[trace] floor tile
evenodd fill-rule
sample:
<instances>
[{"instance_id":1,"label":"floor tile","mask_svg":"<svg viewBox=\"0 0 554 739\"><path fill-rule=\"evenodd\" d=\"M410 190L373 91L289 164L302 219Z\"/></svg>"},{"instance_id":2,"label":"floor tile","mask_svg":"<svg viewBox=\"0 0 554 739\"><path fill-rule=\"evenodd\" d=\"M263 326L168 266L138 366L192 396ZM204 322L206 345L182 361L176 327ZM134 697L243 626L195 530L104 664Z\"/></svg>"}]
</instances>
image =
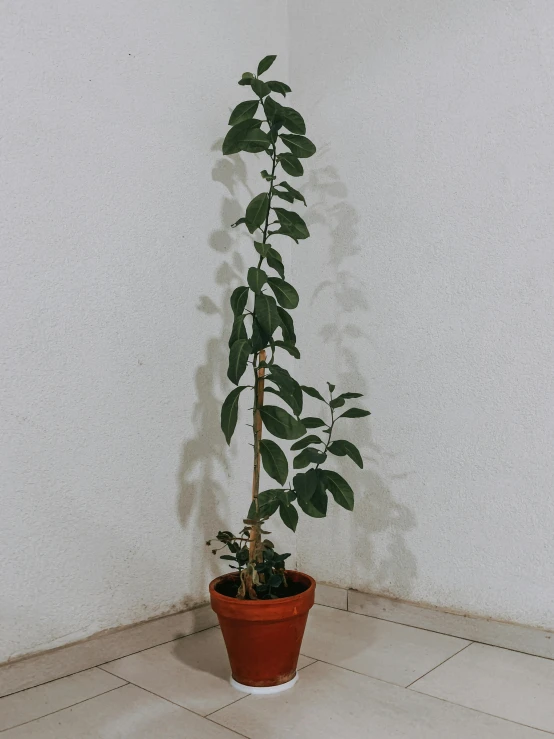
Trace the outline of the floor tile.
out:
<instances>
[{"instance_id":1,"label":"floor tile","mask_svg":"<svg viewBox=\"0 0 554 739\"><path fill-rule=\"evenodd\" d=\"M554 661L480 644L474 644L414 684L411 689L550 732L554 732Z\"/></svg>"},{"instance_id":2,"label":"floor tile","mask_svg":"<svg viewBox=\"0 0 554 739\"><path fill-rule=\"evenodd\" d=\"M346 589L331 586L320 583L317 583L315 593L315 603L321 605L335 608L343 610L347 610L348 602L348 594Z\"/></svg>"},{"instance_id":3,"label":"floor tile","mask_svg":"<svg viewBox=\"0 0 554 739\"><path fill-rule=\"evenodd\" d=\"M173 702L202 715L206 715L244 696L229 684L230 671L226 652L220 629L214 628L135 654L102 666L107 671Z\"/></svg>"},{"instance_id":4,"label":"floor tile","mask_svg":"<svg viewBox=\"0 0 554 739\"><path fill-rule=\"evenodd\" d=\"M93 668L79 673L10 695L0 699L0 731L27 722L73 705L124 685L124 681L97 668Z\"/></svg>"},{"instance_id":5,"label":"floor tile","mask_svg":"<svg viewBox=\"0 0 554 739\"><path fill-rule=\"evenodd\" d=\"M301 654L299 658L297 666L297 670L300 670L311 664L313 664L316 660L313 658L307 657Z\"/></svg>"},{"instance_id":6,"label":"floor tile","mask_svg":"<svg viewBox=\"0 0 554 739\"><path fill-rule=\"evenodd\" d=\"M408 690L327 664L317 662L301 671L299 682L292 690L271 696L250 696L213 714L211 719L252 739L373 739L546 739L544 733Z\"/></svg>"},{"instance_id":7,"label":"floor tile","mask_svg":"<svg viewBox=\"0 0 554 739\"><path fill-rule=\"evenodd\" d=\"M2 739L238 739L236 734L180 707L174 705L135 686L128 685L95 698L7 731L2 735Z\"/></svg>"},{"instance_id":8,"label":"floor tile","mask_svg":"<svg viewBox=\"0 0 554 739\"><path fill-rule=\"evenodd\" d=\"M85 641L8 664L0 668L0 696L6 695L72 674L133 653L210 627L217 623L217 617L208 605L167 616L109 633L97 636Z\"/></svg>"},{"instance_id":9,"label":"floor tile","mask_svg":"<svg viewBox=\"0 0 554 739\"><path fill-rule=\"evenodd\" d=\"M468 645L466 641L393 623L321 606L314 606L310 614L302 648L302 653L323 661L403 686L408 685Z\"/></svg>"}]
</instances>

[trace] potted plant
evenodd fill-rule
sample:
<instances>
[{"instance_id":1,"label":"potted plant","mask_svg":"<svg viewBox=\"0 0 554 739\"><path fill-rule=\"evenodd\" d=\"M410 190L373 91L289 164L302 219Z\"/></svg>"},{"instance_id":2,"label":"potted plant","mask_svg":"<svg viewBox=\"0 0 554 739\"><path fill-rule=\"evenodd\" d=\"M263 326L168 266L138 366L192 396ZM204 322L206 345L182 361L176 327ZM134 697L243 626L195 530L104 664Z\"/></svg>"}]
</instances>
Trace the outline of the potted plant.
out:
<instances>
[{"instance_id":1,"label":"potted plant","mask_svg":"<svg viewBox=\"0 0 554 739\"><path fill-rule=\"evenodd\" d=\"M307 225L298 213L284 205L307 204L303 195L281 176L300 177L303 173L302 160L314 155L316 147L305 135L305 123L299 112L278 102L275 95L286 96L291 87L279 81L260 79L277 57L270 55L260 61L256 74L245 72L239 82L251 94L232 111L222 150L228 157L241 152L268 155L269 167L260 171L267 188L248 203L244 216L230 227L245 226L252 235L252 251L255 261L246 274L246 284L236 288L229 299L234 318L229 344L228 378L235 386L222 404L221 427L229 445L237 423L239 402L246 397L253 414L253 479L251 504L239 534L220 530L215 540L221 545L212 551L229 550L220 558L231 561L232 572L210 582L211 605L218 617L231 664L233 685L248 692L273 692L290 687L296 680L296 667L308 613L314 601L315 583L309 575L285 569L289 554L279 554L267 538L267 520L278 511L283 523L295 532L300 512L315 518L326 517L329 497L347 510L353 509L355 495L343 476L325 466L330 455L346 456L363 468L360 452L351 442L334 436L344 419L368 416L369 411L354 407L343 410L347 402L362 395L353 391L335 394L335 386L328 383L327 397L311 386L300 385L278 360L280 354L300 359L291 312L299 303L298 291L285 279L284 263L274 244L278 237L289 237L296 243L309 237ZM323 417L304 414L305 395L324 405ZM260 491L261 470L278 484ZM291 474L282 442L293 442L289 450L294 454Z\"/></svg>"}]
</instances>

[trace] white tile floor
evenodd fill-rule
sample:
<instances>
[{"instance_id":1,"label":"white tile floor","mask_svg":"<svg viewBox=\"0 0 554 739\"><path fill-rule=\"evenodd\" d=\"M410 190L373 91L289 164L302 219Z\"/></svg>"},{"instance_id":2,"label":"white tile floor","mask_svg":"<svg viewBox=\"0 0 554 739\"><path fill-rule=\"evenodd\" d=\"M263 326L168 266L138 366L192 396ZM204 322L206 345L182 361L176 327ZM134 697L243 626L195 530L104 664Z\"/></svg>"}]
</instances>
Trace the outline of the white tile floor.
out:
<instances>
[{"instance_id":1,"label":"white tile floor","mask_svg":"<svg viewBox=\"0 0 554 739\"><path fill-rule=\"evenodd\" d=\"M554 661L476 643L333 608L318 605L311 611L300 664L300 680L292 690L269 697L245 696L229 686L227 659L219 628L211 628L0 699L0 732L5 739L226 739L239 736L255 739L365 739L540 739L554 735Z\"/></svg>"}]
</instances>

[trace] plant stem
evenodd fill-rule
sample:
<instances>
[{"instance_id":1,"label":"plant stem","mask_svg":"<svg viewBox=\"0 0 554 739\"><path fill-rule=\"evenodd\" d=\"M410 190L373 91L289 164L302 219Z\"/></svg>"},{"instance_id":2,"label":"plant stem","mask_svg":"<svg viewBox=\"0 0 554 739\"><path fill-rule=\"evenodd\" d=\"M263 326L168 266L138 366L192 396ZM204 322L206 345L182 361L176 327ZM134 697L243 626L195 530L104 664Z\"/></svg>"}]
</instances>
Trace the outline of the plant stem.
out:
<instances>
[{"instance_id":1,"label":"plant stem","mask_svg":"<svg viewBox=\"0 0 554 739\"><path fill-rule=\"evenodd\" d=\"M261 457L260 450L260 443L262 435L262 422L260 409L263 405L264 397L265 367L259 367L260 363L265 362L266 356L265 350L261 350L254 359L254 394L253 417L254 453L252 496L255 505L256 518L259 519L259 507L258 498L259 494ZM260 542L261 544L261 526L259 522L251 525L249 549L249 559L251 563L262 560ZM268 209L263 231L262 243L266 243L273 192L273 179L271 179L268 195ZM273 145L271 177L274 176L277 163L276 146L276 136ZM260 256L258 268L262 265L264 257ZM257 320L253 311L252 315L253 321ZM266 118L267 123L271 127Z\"/></svg>"},{"instance_id":2,"label":"plant stem","mask_svg":"<svg viewBox=\"0 0 554 739\"><path fill-rule=\"evenodd\" d=\"M332 433L335 421L334 416L334 409L330 406L331 416L331 422L328 428L329 430L327 441L324 448L323 453L326 454L331 442ZM315 469L318 469L321 463L318 462Z\"/></svg>"},{"instance_id":3,"label":"plant stem","mask_svg":"<svg viewBox=\"0 0 554 739\"><path fill-rule=\"evenodd\" d=\"M259 518L259 505L258 501L260 477L260 464L261 460L260 447L260 443L262 435L262 422L260 409L263 405L264 395L264 385L265 367L259 367L259 362L264 362L266 357L266 352L263 350L258 353L258 365L254 365L255 384L254 393L253 422L254 450L254 457L252 491L252 498L255 504L255 508L256 518ZM259 554L257 545L261 539L261 527L259 523L251 525L249 552L249 562L257 561Z\"/></svg>"}]
</instances>

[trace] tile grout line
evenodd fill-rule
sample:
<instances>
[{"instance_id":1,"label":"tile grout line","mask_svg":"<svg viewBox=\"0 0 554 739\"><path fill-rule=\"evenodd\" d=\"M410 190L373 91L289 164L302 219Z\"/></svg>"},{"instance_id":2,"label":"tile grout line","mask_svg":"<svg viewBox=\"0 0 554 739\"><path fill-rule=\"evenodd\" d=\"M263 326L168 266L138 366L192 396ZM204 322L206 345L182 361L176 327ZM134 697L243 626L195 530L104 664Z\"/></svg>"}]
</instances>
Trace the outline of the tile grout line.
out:
<instances>
[{"instance_id":1,"label":"tile grout line","mask_svg":"<svg viewBox=\"0 0 554 739\"><path fill-rule=\"evenodd\" d=\"M489 716L508 723L539 731L549 736L554 736L554 732L542 729L518 722L493 714L442 698L418 691L412 690L412 692L425 697L438 700L473 712ZM319 662L339 669L344 670L368 679L378 681L397 688L401 690L407 690L419 680L423 678L425 674L407 686L404 686L369 675L355 671L345 667L319 659L312 663L301 669L306 669ZM470 642L457 652L445 660L427 673L428 674L466 649L476 642ZM303 656L310 656L305 654Z\"/></svg>"},{"instance_id":2,"label":"tile grout line","mask_svg":"<svg viewBox=\"0 0 554 739\"><path fill-rule=\"evenodd\" d=\"M74 703L70 705L50 712L38 717L4 729L0 729L0 733L26 725L40 720L47 717L71 708L120 689L129 685L128 681L124 681L124 684L110 689L98 694Z\"/></svg>"},{"instance_id":3,"label":"tile grout line","mask_svg":"<svg viewBox=\"0 0 554 739\"><path fill-rule=\"evenodd\" d=\"M408 686L405 686L398 683L392 682L388 680L364 673L330 662L324 660L320 658L309 657L315 661L306 666L301 670L307 669L313 665L319 662L326 665L350 672L357 675L373 680L380 682L396 687L400 689L407 689ZM463 651L463 649L467 648L468 644L458 651ZM307 658L310 655L304 654ZM448 661L449 657L444 661ZM417 678L418 680L422 678ZM410 685L414 684L412 682ZM457 654L458 652L454 653Z\"/></svg>"},{"instance_id":4,"label":"tile grout line","mask_svg":"<svg viewBox=\"0 0 554 739\"><path fill-rule=\"evenodd\" d=\"M440 701L472 712L482 714L517 726L521 726L539 732L546 734L548 736L554 736L554 732L553 732L506 718L497 714L494 714L462 704L443 698L418 691L412 690L415 694Z\"/></svg>"},{"instance_id":5,"label":"tile grout line","mask_svg":"<svg viewBox=\"0 0 554 739\"><path fill-rule=\"evenodd\" d=\"M235 700L205 715L204 718L209 718L218 712L246 698L250 697L251 694L246 693ZM321 661L310 657L314 661L307 665L297 670L299 672L314 664L319 661ZM301 655L306 657L308 655ZM218 723L214 721L213 723Z\"/></svg>"},{"instance_id":6,"label":"tile grout line","mask_svg":"<svg viewBox=\"0 0 554 739\"><path fill-rule=\"evenodd\" d=\"M505 646L501 646L485 640L461 636L451 633L405 623L405 622L389 619L379 616L361 613L349 610L348 613L355 615L362 616L366 618L374 619L398 625L448 637L458 639L499 649L535 657L539 659L545 659L550 661L554 661L554 657L549 657L532 652Z\"/></svg>"},{"instance_id":7,"label":"tile grout line","mask_svg":"<svg viewBox=\"0 0 554 739\"><path fill-rule=\"evenodd\" d=\"M350 610L350 602L348 597L348 607L347 612L352 614L387 622L420 630L464 640L509 651L554 661L554 657L549 657L537 654L528 650L526 651L512 647L502 646L489 641L472 637L470 638L449 632L442 631L421 626L417 626L390 618L386 618L382 616L372 615L356 611ZM431 612L443 615L452 615L456 617L487 621L485 622L502 624L506 622L470 616L464 616L460 614L452 614L447 611L442 611L439 609ZM536 628L540 631L539 627L532 627L511 623L507 625L516 627L521 625L521 628L530 629ZM421 610L431 610L425 608Z\"/></svg>"},{"instance_id":8,"label":"tile grout line","mask_svg":"<svg viewBox=\"0 0 554 739\"><path fill-rule=\"evenodd\" d=\"M236 703L241 701L250 696L248 695L250 694L244 693L243 695L231 702L212 711L208 714L205 715L204 718L209 718L219 711L224 709Z\"/></svg>"},{"instance_id":9,"label":"tile grout line","mask_svg":"<svg viewBox=\"0 0 554 739\"><path fill-rule=\"evenodd\" d=\"M142 649L111 659L101 662L93 664L87 667L64 675L31 685L25 688L0 696L0 700L3 698L12 696L22 692L58 681L96 668L103 669L102 665L106 665L124 658L173 642L208 630L212 628L219 628L214 625L174 638L149 647ZM8 663L0 668L0 674L3 667L8 667ZM103 671L112 674L108 670ZM69 648L74 645L68 645ZM12 663L17 665L17 662Z\"/></svg>"},{"instance_id":10,"label":"tile grout line","mask_svg":"<svg viewBox=\"0 0 554 739\"><path fill-rule=\"evenodd\" d=\"M455 657L472 645L475 642L470 642L450 656L434 667L432 668L405 687L405 689L409 689L419 681Z\"/></svg>"},{"instance_id":11,"label":"tile grout line","mask_svg":"<svg viewBox=\"0 0 554 739\"><path fill-rule=\"evenodd\" d=\"M114 659L110 659L93 666L102 669L102 666L137 654L154 649L160 646L184 639L214 628L219 628L215 625L212 625L194 632L173 638L155 645L138 650Z\"/></svg>"},{"instance_id":12,"label":"tile grout line","mask_svg":"<svg viewBox=\"0 0 554 739\"><path fill-rule=\"evenodd\" d=\"M228 704L226 704L206 715L200 713L190 708L186 707L151 690L129 680L127 680L127 684L132 685L161 699L195 715L203 719L212 714L246 697L249 695L242 696ZM112 673L108 673L105 669L105 673L115 675ZM244 735L238 734L242 736Z\"/></svg>"}]
</instances>

